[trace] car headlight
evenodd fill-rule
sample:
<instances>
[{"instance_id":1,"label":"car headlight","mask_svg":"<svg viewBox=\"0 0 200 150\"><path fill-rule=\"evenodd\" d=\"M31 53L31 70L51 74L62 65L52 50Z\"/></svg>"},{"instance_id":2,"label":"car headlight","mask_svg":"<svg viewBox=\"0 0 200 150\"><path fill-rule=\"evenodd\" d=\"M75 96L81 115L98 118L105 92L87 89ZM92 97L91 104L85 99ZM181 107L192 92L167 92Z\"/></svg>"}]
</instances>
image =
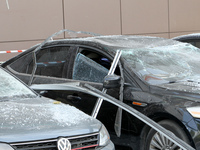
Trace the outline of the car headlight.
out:
<instances>
[{"instance_id":1,"label":"car headlight","mask_svg":"<svg viewBox=\"0 0 200 150\"><path fill-rule=\"evenodd\" d=\"M190 108L186 108L189 113L195 118L200 118L200 107L188 107Z\"/></svg>"},{"instance_id":2,"label":"car headlight","mask_svg":"<svg viewBox=\"0 0 200 150\"><path fill-rule=\"evenodd\" d=\"M110 137L107 130L103 124L102 127L100 131L100 139L99 146L103 146L107 145L107 144L110 139Z\"/></svg>"},{"instance_id":3,"label":"car headlight","mask_svg":"<svg viewBox=\"0 0 200 150\"><path fill-rule=\"evenodd\" d=\"M4 143L0 143L0 149L3 150L15 150L9 145Z\"/></svg>"}]
</instances>

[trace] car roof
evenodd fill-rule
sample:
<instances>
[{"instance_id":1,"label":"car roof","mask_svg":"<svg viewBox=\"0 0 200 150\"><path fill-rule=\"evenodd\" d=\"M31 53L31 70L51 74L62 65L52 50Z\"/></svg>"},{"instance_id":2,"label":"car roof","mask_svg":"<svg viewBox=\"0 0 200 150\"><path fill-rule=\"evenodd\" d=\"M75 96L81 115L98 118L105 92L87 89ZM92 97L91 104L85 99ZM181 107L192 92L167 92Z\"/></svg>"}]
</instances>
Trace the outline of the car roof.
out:
<instances>
[{"instance_id":1,"label":"car roof","mask_svg":"<svg viewBox=\"0 0 200 150\"><path fill-rule=\"evenodd\" d=\"M174 40L157 37L147 36L142 36L124 35L111 35L107 36L97 36L93 37L79 38L67 39L52 41L48 42L49 44L53 42L58 44L59 43L63 43L82 44L86 44L90 45L95 43L96 45L100 45L110 47L112 47L112 49L116 49L121 48L119 49L137 48L150 48L155 47L166 46L175 45L179 43L179 42Z\"/></svg>"},{"instance_id":2,"label":"car roof","mask_svg":"<svg viewBox=\"0 0 200 150\"><path fill-rule=\"evenodd\" d=\"M171 39L179 41L192 40L199 40L200 38L200 33L195 33L191 34L189 34L178 36Z\"/></svg>"}]
</instances>

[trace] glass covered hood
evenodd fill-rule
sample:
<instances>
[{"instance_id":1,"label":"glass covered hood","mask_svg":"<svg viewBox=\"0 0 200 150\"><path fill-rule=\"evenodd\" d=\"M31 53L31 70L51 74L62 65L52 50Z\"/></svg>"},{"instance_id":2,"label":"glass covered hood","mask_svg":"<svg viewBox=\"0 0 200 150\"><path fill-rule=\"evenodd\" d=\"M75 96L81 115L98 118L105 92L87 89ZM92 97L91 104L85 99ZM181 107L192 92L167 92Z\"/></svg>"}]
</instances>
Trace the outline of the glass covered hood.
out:
<instances>
[{"instance_id":1,"label":"glass covered hood","mask_svg":"<svg viewBox=\"0 0 200 150\"><path fill-rule=\"evenodd\" d=\"M131 68L132 69L143 79L147 82L152 85L157 85L166 83L170 83L178 81L188 81L188 80L197 82L200 81L200 68L199 70L200 62L200 49L197 48L189 44L181 43L174 44L176 45L162 46L145 48L133 49L127 49L123 50L122 55L123 58L127 61Z\"/></svg>"}]
</instances>

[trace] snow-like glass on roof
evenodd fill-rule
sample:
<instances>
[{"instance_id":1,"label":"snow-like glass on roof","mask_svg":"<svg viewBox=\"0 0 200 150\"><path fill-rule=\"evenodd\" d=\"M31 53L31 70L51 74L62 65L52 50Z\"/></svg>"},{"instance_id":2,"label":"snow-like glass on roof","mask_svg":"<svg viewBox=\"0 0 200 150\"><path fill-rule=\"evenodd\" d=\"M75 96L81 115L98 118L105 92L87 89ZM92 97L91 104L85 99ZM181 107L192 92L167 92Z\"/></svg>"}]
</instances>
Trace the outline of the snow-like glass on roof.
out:
<instances>
[{"instance_id":1,"label":"snow-like glass on roof","mask_svg":"<svg viewBox=\"0 0 200 150\"><path fill-rule=\"evenodd\" d=\"M5 98L7 99L9 97L15 98L16 97L25 97L36 96L33 92L24 85L19 81L9 74L2 69L0 67L0 98Z\"/></svg>"},{"instance_id":2,"label":"snow-like glass on roof","mask_svg":"<svg viewBox=\"0 0 200 150\"><path fill-rule=\"evenodd\" d=\"M164 46L171 45L175 45L181 42L176 42L178 41L162 38L157 37L143 36L133 36L115 35L112 35L108 36L104 36L92 37L77 39L78 40L91 41L95 41L102 44L109 46L119 47L130 48L138 48L151 47Z\"/></svg>"}]
</instances>

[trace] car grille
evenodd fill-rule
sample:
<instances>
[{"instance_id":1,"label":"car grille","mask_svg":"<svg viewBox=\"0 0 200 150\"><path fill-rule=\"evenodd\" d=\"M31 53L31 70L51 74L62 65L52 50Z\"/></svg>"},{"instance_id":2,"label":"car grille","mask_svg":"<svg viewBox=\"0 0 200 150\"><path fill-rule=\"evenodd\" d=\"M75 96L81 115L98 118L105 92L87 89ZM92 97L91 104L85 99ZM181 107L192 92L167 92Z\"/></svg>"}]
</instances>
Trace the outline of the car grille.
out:
<instances>
[{"instance_id":1,"label":"car grille","mask_svg":"<svg viewBox=\"0 0 200 150\"><path fill-rule=\"evenodd\" d=\"M71 149L74 150L83 150L81 149L88 150L94 150L98 145L98 134L91 134L89 135L80 136L72 137L64 137L66 138L70 141L71 145ZM16 150L57 150L57 140L59 139L52 139L52 140L34 141L19 143L15 143L9 144Z\"/></svg>"}]
</instances>

